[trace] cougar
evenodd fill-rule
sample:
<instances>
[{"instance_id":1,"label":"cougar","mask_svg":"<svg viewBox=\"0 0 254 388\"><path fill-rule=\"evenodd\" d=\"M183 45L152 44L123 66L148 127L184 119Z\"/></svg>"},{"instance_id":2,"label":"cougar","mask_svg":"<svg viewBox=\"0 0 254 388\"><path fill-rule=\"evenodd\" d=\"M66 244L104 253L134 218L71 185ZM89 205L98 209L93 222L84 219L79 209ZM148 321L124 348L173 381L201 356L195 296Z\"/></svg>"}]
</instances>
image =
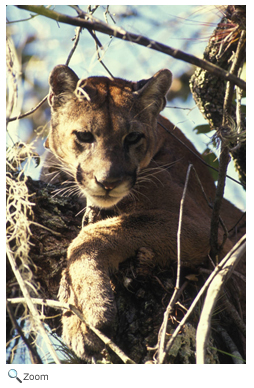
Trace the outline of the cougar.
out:
<instances>
[{"instance_id":1,"label":"cougar","mask_svg":"<svg viewBox=\"0 0 254 388\"><path fill-rule=\"evenodd\" d=\"M62 165L65 172L72 177L73 184L86 200L88 219L90 210L97 209L97 214L104 214L84 226L68 248L67 267L63 272L59 292L60 301L67 302L77 307L83 314L86 324L70 311L64 313L62 319L64 341L82 358L87 358L100 353L103 345L90 328L92 326L106 332L111 327L116 315L116 308L108 271L117 269L119 264L145 247L153 252L154 260L161 265L176 261L177 257L177 234L180 204L185 183L188 166L193 165L208 199L213 202L215 195L215 186L208 167L201 162L201 156L192 144L181 131L165 118L160 115L166 104L166 95L171 85L172 75L168 69L159 70L152 78L136 82L132 82L117 78L95 77L80 79L68 66L60 65L54 68L49 77L50 90L48 100L51 110L51 126L47 144L51 151ZM210 249L210 236L211 210L209 206L194 172L191 171L184 203L180 243L182 264L189 267L199 265L207 260ZM224 198L220 215L229 231L241 216L240 211ZM227 253L240 236L239 234L227 239L220 252L220 258ZM224 232L220 227L218 239L222 242ZM172 133L174 137L167 133L166 129Z\"/></svg>"}]
</instances>

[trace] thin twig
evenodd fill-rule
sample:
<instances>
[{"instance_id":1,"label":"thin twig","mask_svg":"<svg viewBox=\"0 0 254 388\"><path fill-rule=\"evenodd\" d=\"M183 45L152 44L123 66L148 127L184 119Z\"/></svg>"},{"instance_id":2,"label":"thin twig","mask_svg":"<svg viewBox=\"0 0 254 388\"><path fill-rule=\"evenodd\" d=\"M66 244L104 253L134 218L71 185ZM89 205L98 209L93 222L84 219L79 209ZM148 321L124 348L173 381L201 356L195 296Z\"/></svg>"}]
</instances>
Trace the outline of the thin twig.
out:
<instances>
[{"instance_id":1,"label":"thin twig","mask_svg":"<svg viewBox=\"0 0 254 388\"><path fill-rule=\"evenodd\" d=\"M7 301L6 306L7 311L10 319L12 323L13 329L14 327L17 331L22 340L26 346L29 352L30 357L32 364L42 364L40 357L24 334L23 331L17 322L15 318L14 313L12 309L11 303Z\"/></svg>"},{"instance_id":2,"label":"thin twig","mask_svg":"<svg viewBox=\"0 0 254 388\"><path fill-rule=\"evenodd\" d=\"M114 78L114 76L113 75L105 64L101 58L99 51L99 47L103 52L104 50L103 46L100 41L96 35L94 31L88 30L90 34L93 38L95 41L98 60L110 76L113 80ZM108 24L106 15L109 14L113 22L115 23L114 19L113 19L111 14L109 10L109 6L107 4L106 9L104 16L107 24ZM90 5L89 7L89 14L93 14L97 9L99 6L96 5L92 10L91 7Z\"/></svg>"},{"instance_id":3,"label":"thin twig","mask_svg":"<svg viewBox=\"0 0 254 388\"><path fill-rule=\"evenodd\" d=\"M9 118L7 120L7 124L10 122L17 120L22 119L30 115L40 108L41 105L47 100L48 96L48 93L36 106L27 112L23 114L21 114L15 117ZM68 56L65 64L68 66L71 59L77 47L79 41L81 30L82 32L82 27L77 27L76 29L76 33L73 46Z\"/></svg>"},{"instance_id":4,"label":"thin twig","mask_svg":"<svg viewBox=\"0 0 254 388\"><path fill-rule=\"evenodd\" d=\"M112 74L102 60L100 56L99 49L100 48L103 52L103 46L93 30L88 30L88 31L94 40L95 41L96 49L98 60L102 65L106 71L107 71L111 78L114 78ZM90 5L89 4L88 9L89 13L85 13L78 7L80 6L73 5L75 6L70 6L74 9L75 9L81 19L89 20L93 14L97 9L99 6L96 5L92 10Z\"/></svg>"},{"instance_id":5,"label":"thin twig","mask_svg":"<svg viewBox=\"0 0 254 388\"><path fill-rule=\"evenodd\" d=\"M180 204L179 219L178 223L177 238L177 268L176 285L173 294L165 312L164 313L163 323L162 324L158 334L158 353L157 357L158 363L162 363L161 362L163 356L166 332L168 321L168 317L171 312L176 301L176 296L178 292L180 285L180 281L181 259L181 232L183 212L183 208L186 195L187 188L191 169L194 165L190 164L187 171L186 176L184 188Z\"/></svg>"},{"instance_id":6,"label":"thin twig","mask_svg":"<svg viewBox=\"0 0 254 388\"><path fill-rule=\"evenodd\" d=\"M34 18L40 15L38 15L38 14L36 15L31 15L29 18L16 20L10 21L7 19L7 23L6 23L7 25L16 23L29 21Z\"/></svg>"},{"instance_id":7,"label":"thin twig","mask_svg":"<svg viewBox=\"0 0 254 388\"><path fill-rule=\"evenodd\" d=\"M243 80L213 64L211 62L201 59L177 49L172 48L161 43L150 39L144 36L130 33L119 27L110 25L110 26L103 22L93 18L92 21L82 19L79 17L73 17L48 9L43 6L31 5L17 5L18 8L24 9L44 16L62 23L83 27L89 30L94 30L109 35L111 35L117 38L144 46L171 56L204 69L223 79L231 81L244 90L246 90L246 84ZM84 15L88 15L85 12Z\"/></svg>"},{"instance_id":8,"label":"thin twig","mask_svg":"<svg viewBox=\"0 0 254 388\"><path fill-rule=\"evenodd\" d=\"M125 355L125 353L114 343L105 335L99 330L96 328L87 323L83 316L83 314L74 306L70 304L69 309L78 316L78 318L88 326L105 344L106 345L111 348L125 364L135 364L135 362Z\"/></svg>"},{"instance_id":9,"label":"thin twig","mask_svg":"<svg viewBox=\"0 0 254 388\"><path fill-rule=\"evenodd\" d=\"M227 262L228 260L234 253L246 240L246 235L239 240L231 250L214 270L208 278L203 286L200 290L195 298L192 303L188 311L181 321L168 342L162 355L161 359L161 363L163 363L166 355L169 351L171 348L173 344L175 339L183 327L194 310L201 297L207 289L214 278L221 269Z\"/></svg>"},{"instance_id":10,"label":"thin twig","mask_svg":"<svg viewBox=\"0 0 254 388\"><path fill-rule=\"evenodd\" d=\"M53 300L37 298L31 298L32 304L38 304L47 306L59 309L64 309L71 310L74 314L78 316L78 318L88 326L103 342L113 350L124 363L129 364L135 364L135 362L125 355L123 351L98 329L87 323L82 313L74 306L70 304ZM24 298L8 298L7 301L12 304L27 303L27 300Z\"/></svg>"},{"instance_id":11,"label":"thin twig","mask_svg":"<svg viewBox=\"0 0 254 388\"><path fill-rule=\"evenodd\" d=\"M176 288L178 291L180 284L180 279L181 259L181 232L183 213L183 208L185 200L187 188L189 180L190 173L193 166L192 164L189 164L186 175L185 183L183 192L182 197L180 203L180 207L179 218L177 234L177 275Z\"/></svg>"},{"instance_id":12,"label":"thin twig","mask_svg":"<svg viewBox=\"0 0 254 388\"><path fill-rule=\"evenodd\" d=\"M113 75L105 64L101 58L99 50L99 47L102 51L103 49L103 47L101 43L94 32L93 31L89 31L90 35L92 36L95 41L96 47L97 56L98 60L104 68L108 73L113 80L114 78L114 76Z\"/></svg>"},{"instance_id":13,"label":"thin twig","mask_svg":"<svg viewBox=\"0 0 254 388\"><path fill-rule=\"evenodd\" d=\"M68 66L73 55L77 47L79 41L80 35L82 31L82 27L78 27L74 30L76 31L75 35L74 42L73 46L69 54L65 64L66 65Z\"/></svg>"},{"instance_id":14,"label":"thin twig","mask_svg":"<svg viewBox=\"0 0 254 388\"><path fill-rule=\"evenodd\" d=\"M165 339L167 324L169 315L172 311L173 307L176 302L178 298L180 293L178 293L179 286L180 272L180 233L181 227L182 213L181 215L183 209L182 205L180 208L179 221L177 237L177 264L178 262L177 271L177 278L176 287L166 310L164 314L164 318L158 336L158 341L157 345L153 348L154 350L159 348L158 353L158 362L161 356L162 357ZM196 170L192 164L190 164L187 171L185 185L181 202L181 206L182 204L185 197L189 176L191 169L193 169L196 178L198 182L204 197L209 207L212 208L212 206L209 201L206 194L202 184L196 171ZM224 224L221 218L219 218L224 228Z\"/></svg>"},{"instance_id":15,"label":"thin twig","mask_svg":"<svg viewBox=\"0 0 254 388\"><path fill-rule=\"evenodd\" d=\"M218 176L218 180L215 197L213 205L213 208L211 220L210 241L211 250L210 253L211 258L216 261L217 256L225 241L225 238L220 246L218 244L218 235L219 225L220 211L224 194L225 182L226 175L228 164L230 160L228 147L221 145L222 149L220 155L219 171Z\"/></svg>"},{"instance_id":16,"label":"thin twig","mask_svg":"<svg viewBox=\"0 0 254 388\"><path fill-rule=\"evenodd\" d=\"M35 305L35 304L42 305L54 308L61 309L69 309L69 304L54 300L49 299L37 298L31 298L32 303ZM7 298L7 302L11 303L12 304L16 304L27 303L26 299L23 297L18 297L16 298Z\"/></svg>"},{"instance_id":17,"label":"thin twig","mask_svg":"<svg viewBox=\"0 0 254 388\"><path fill-rule=\"evenodd\" d=\"M161 123L158 120L157 123L158 124L168 133L173 137L194 155L205 165L215 171L218 172L219 170L205 162L205 161L201 156L196 153L189 147L180 139L172 132L166 127ZM226 177L238 184L241 185L242 185L241 182L238 181L228 175L226 175Z\"/></svg>"},{"instance_id":18,"label":"thin twig","mask_svg":"<svg viewBox=\"0 0 254 388\"><path fill-rule=\"evenodd\" d=\"M109 5L106 6L106 11L104 13L104 17L107 24L108 24L107 15L108 14L115 25L116 23L110 11L109 10Z\"/></svg>"},{"instance_id":19,"label":"thin twig","mask_svg":"<svg viewBox=\"0 0 254 388\"><path fill-rule=\"evenodd\" d=\"M53 234L59 237L62 237L62 234L51 229L46 227L43 225L33 221L29 222L33 225L37 226L48 231Z\"/></svg>"},{"instance_id":20,"label":"thin twig","mask_svg":"<svg viewBox=\"0 0 254 388\"><path fill-rule=\"evenodd\" d=\"M46 95L36 106L27 112L23 114L21 114L15 117L9 118L7 121L7 123L17 120L22 119L35 112L47 99L48 95Z\"/></svg>"},{"instance_id":21,"label":"thin twig","mask_svg":"<svg viewBox=\"0 0 254 388\"><path fill-rule=\"evenodd\" d=\"M6 250L9 261L13 272L16 278L25 299L28 307L36 325L38 329L38 330L43 338L48 349L52 357L56 364L60 364L60 362L55 350L50 340L40 319L40 318L39 314L32 301L24 280L23 279L17 266L15 260L9 246L8 244Z\"/></svg>"},{"instance_id":22,"label":"thin twig","mask_svg":"<svg viewBox=\"0 0 254 388\"><path fill-rule=\"evenodd\" d=\"M206 348L210 333L211 321L213 311L217 301L219 295L225 283L231 275L235 267L241 259L245 253L246 249L246 243L243 243L231 256L223 266L221 266L221 270L217 274L215 278L210 283L204 303L199 322L197 329L196 338L196 364L205 364L205 358Z\"/></svg>"}]
</instances>

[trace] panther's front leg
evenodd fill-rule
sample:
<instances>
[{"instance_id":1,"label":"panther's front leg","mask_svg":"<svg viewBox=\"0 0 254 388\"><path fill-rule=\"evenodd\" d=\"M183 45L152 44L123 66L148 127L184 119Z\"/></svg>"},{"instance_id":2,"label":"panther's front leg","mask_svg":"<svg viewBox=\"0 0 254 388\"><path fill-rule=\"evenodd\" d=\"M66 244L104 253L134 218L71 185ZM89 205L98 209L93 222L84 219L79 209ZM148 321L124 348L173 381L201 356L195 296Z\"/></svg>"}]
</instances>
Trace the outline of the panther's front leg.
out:
<instances>
[{"instance_id":1,"label":"panther's front leg","mask_svg":"<svg viewBox=\"0 0 254 388\"><path fill-rule=\"evenodd\" d=\"M95 224L90 224L83 228L77 238L73 241L68 250L68 262L67 267L63 272L59 295L60 300L74 305L82 312L87 323L107 333L109 328L112 328L116 314L116 309L113 292L110 283L109 272L111 268L118 268L119 263L132 256L142 247L146 247L154 251L156 259L161 261L176 260L176 234L178 219L178 214L153 211L147 213L138 213L119 216L96 222ZM82 358L87 358L91 355L99 354L103 347L102 343L80 319L69 311L63 314L63 337L67 344ZM182 257L184 261L195 262L204 260L209 251L209 227L200 234L194 218L189 218L185 215L182 230ZM195 240L202 241L198 248L192 245Z\"/></svg>"},{"instance_id":2,"label":"panther's front leg","mask_svg":"<svg viewBox=\"0 0 254 388\"><path fill-rule=\"evenodd\" d=\"M89 358L92 356L98 356L103 348L103 344L88 326L90 325L99 329L105 333L110 335L110 329L112 329L116 313L116 309L113 292L111 286L109 274L109 270L113 268L117 268L119 263L129 257L135 254L135 250L143 246L142 226L135 222L135 216L132 223L128 225L132 217L124 216L126 217L114 217L110 219L99 221L93 224L89 224L83 228L77 237L69 246L67 258L67 267L63 272L59 292L59 297L60 301L74 305L81 311L88 325L82 322L75 314L70 311L64 312L62 317L63 331L62 337L68 346L81 358ZM131 229L135 224L138 229L136 236L140 235L137 241L133 244L126 240L127 235L131 234Z\"/></svg>"},{"instance_id":3,"label":"panther's front leg","mask_svg":"<svg viewBox=\"0 0 254 388\"><path fill-rule=\"evenodd\" d=\"M107 333L110 326L113 322L116 314L116 309L112 290L110 286L110 281L107 268L100 265L99 261L96 261L92 254L88 256L81 251L78 253L73 251L74 241L68 252L68 266L63 272L59 292L59 297L60 301L66 302L77 307L84 316L87 325L83 322L74 314L70 311L65 312L62 317L63 331L63 338L67 345L74 350L77 355L81 358L90 358L90 356L97 356L103 348L102 343L89 327L89 325L96 327ZM80 257L75 256L80 253Z\"/></svg>"}]
</instances>

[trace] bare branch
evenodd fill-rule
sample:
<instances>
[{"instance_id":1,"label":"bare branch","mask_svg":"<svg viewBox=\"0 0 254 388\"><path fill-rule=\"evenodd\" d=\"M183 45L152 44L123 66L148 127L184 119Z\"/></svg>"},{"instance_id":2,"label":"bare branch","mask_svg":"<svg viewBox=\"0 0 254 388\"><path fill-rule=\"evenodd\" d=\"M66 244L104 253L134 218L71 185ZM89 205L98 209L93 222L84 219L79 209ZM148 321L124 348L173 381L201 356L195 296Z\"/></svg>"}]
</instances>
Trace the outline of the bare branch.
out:
<instances>
[{"instance_id":1,"label":"bare branch","mask_svg":"<svg viewBox=\"0 0 254 388\"><path fill-rule=\"evenodd\" d=\"M8 244L6 249L8 258L13 272L19 284L21 290L23 294L26 301L26 303L32 315L39 332L43 338L48 349L52 357L56 364L60 364L60 362L55 350L50 340L40 319L40 318L39 314L32 301L24 280L23 279L17 266L14 258Z\"/></svg>"},{"instance_id":2,"label":"bare branch","mask_svg":"<svg viewBox=\"0 0 254 388\"><path fill-rule=\"evenodd\" d=\"M61 302L55 300L38 298L31 298L31 300L34 305L37 304L46 306L59 309L69 309L69 304ZM7 298L7 302L11 304L16 304L27 303L25 298L23 297L19 297L15 298Z\"/></svg>"},{"instance_id":3,"label":"bare branch","mask_svg":"<svg viewBox=\"0 0 254 388\"><path fill-rule=\"evenodd\" d=\"M12 40L11 39L7 34L6 41L6 63L8 82L7 81L8 89L8 97L6 107L6 120L9 121L9 118L12 112L13 108L16 104L18 95L17 80L18 80L19 68L19 64Z\"/></svg>"},{"instance_id":4,"label":"bare branch","mask_svg":"<svg viewBox=\"0 0 254 388\"><path fill-rule=\"evenodd\" d=\"M104 68L108 73L113 80L114 78L114 76L113 75L105 64L101 58L99 50L99 47L103 52L103 47L101 43L96 35L93 31L89 31L90 34L93 38L95 42L96 46L97 57L99 62L101 63Z\"/></svg>"},{"instance_id":5,"label":"bare branch","mask_svg":"<svg viewBox=\"0 0 254 388\"><path fill-rule=\"evenodd\" d=\"M95 42L96 45L96 49L98 60L102 65L111 77L114 78L112 74L102 60L100 56L99 49L100 48L103 52L103 46L100 41L96 35L94 31L88 30L90 34L93 38ZM88 6L89 13L86 13L79 8L80 7L75 5L73 6L69 6L71 7L76 10L76 11L81 19L88 20L92 17L93 19L94 17L92 16L95 11L96 11L99 6L100 5L96 5L93 9L91 9L91 5ZM108 5L105 13L109 13L108 9ZM82 29L81 27L78 28Z\"/></svg>"},{"instance_id":6,"label":"bare branch","mask_svg":"<svg viewBox=\"0 0 254 388\"><path fill-rule=\"evenodd\" d=\"M13 326L17 331L22 340L26 346L29 352L30 358L32 363L35 364L42 364L41 358L40 357L30 342L25 336L21 328L17 322L13 311L12 310L11 303L7 301L6 308L11 321Z\"/></svg>"},{"instance_id":7,"label":"bare branch","mask_svg":"<svg viewBox=\"0 0 254 388\"><path fill-rule=\"evenodd\" d=\"M207 196L197 173L193 165L190 164L187 171L185 184L182 197L180 204L179 220L177 236L177 280L175 290L164 314L164 318L158 336L158 343L154 349L158 349L158 356L157 358L159 363L163 362L164 357L163 354L165 338L168 319L169 314L172 312L173 307L177 300L179 296L179 292L180 270L180 238L181 230L182 216L184 199L186 194L187 186L191 169L193 169L195 175L208 206L212 207L208 200ZM220 217L219 219L223 226L225 225Z\"/></svg>"},{"instance_id":8,"label":"bare branch","mask_svg":"<svg viewBox=\"0 0 254 388\"><path fill-rule=\"evenodd\" d=\"M9 118L7 114L7 124L10 122L17 120L22 119L30 115L40 108L41 105L47 100L48 96L47 94L36 106L27 112L23 114L21 114L15 117ZM69 54L65 64L68 66L71 59L77 47L79 41L81 30L82 32L82 27L77 27L73 46Z\"/></svg>"},{"instance_id":9,"label":"bare branch","mask_svg":"<svg viewBox=\"0 0 254 388\"><path fill-rule=\"evenodd\" d=\"M9 118L7 121L7 123L24 118L35 112L47 99L48 95L46 95L36 106L27 112L23 114L21 114L15 117Z\"/></svg>"},{"instance_id":10,"label":"bare branch","mask_svg":"<svg viewBox=\"0 0 254 388\"><path fill-rule=\"evenodd\" d=\"M48 9L43 6L31 5L19 5L16 7L23 9L39 14L62 23L83 27L89 30L93 30L127 41L158 51L199 67L211 72L215 75L224 79L232 82L244 90L246 90L246 84L243 80L213 64L177 49L172 48L159 42L150 39L144 36L135 34L128 32L121 28L114 26L110 26L103 22L93 18L92 21L82 19L79 17L71 17L52 10Z\"/></svg>"},{"instance_id":11,"label":"bare branch","mask_svg":"<svg viewBox=\"0 0 254 388\"><path fill-rule=\"evenodd\" d=\"M65 64L68 66L71 59L75 51L78 44L81 32L82 31L82 27L78 27L74 30L76 31L75 35L74 42L73 46L69 54Z\"/></svg>"},{"instance_id":12,"label":"bare branch","mask_svg":"<svg viewBox=\"0 0 254 388\"><path fill-rule=\"evenodd\" d=\"M180 285L180 281L181 259L181 246L180 242L181 236L182 218L183 214L183 207L185 199L190 174L192 166L194 165L190 164L187 171L186 176L184 188L180 204L179 219L178 223L177 238L177 268L176 285L172 296L170 301L164 314L163 322L160 329L158 336L158 354L157 359L160 364L163 359L163 355L165 339L168 320L168 317L171 312L176 301L176 295L177 297Z\"/></svg>"},{"instance_id":13,"label":"bare branch","mask_svg":"<svg viewBox=\"0 0 254 388\"><path fill-rule=\"evenodd\" d=\"M225 293L222 297L222 302L225 307L228 314L232 319L235 325L239 330L239 332L246 336L246 326L239 314L237 310L232 303L231 303ZM237 273L234 270L233 274Z\"/></svg>"},{"instance_id":14,"label":"bare branch","mask_svg":"<svg viewBox=\"0 0 254 388\"><path fill-rule=\"evenodd\" d=\"M219 266L216 267L204 284L193 301L188 311L176 329L168 342L164 351L161 358L161 362L159 363L163 363L164 360L166 355L169 351L171 348L173 344L175 339L184 325L187 321L194 310L201 297L207 289L216 275L220 272L221 268L225 265L229 259L240 246L245 243L246 239L246 235L239 240L231 250L225 257L221 262Z\"/></svg>"},{"instance_id":15,"label":"bare branch","mask_svg":"<svg viewBox=\"0 0 254 388\"><path fill-rule=\"evenodd\" d=\"M223 340L230 352L231 357L234 364L244 364L244 361L235 344L225 329L220 326L216 326L218 327L216 328Z\"/></svg>"},{"instance_id":16,"label":"bare branch","mask_svg":"<svg viewBox=\"0 0 254 388\"><path fill-rule=\"evenodd\" d=\"M88 324L85 320L83 315L75 306L71 305L69 305L69 309L78 316L80 320L86 324L105 344L106 345L112 349L125 364L135 364L135 362L125 355L125 353L115 344L105 335L99 330L96 328Z\"/></svg>"},{"instance_id":17,"label":"bare branch","mask_svg":"<svg viewBox=\"0 0 254 388\"><path fill-rule=\"evenodd\" d=\"M135 364L135 362L125 355L125 353L114 343L104 334L101 331L87 323L82 313L74 306L70 304L57 301L53 300L36 298L31 298L32 304L39 304L60 309L65 309L70 310L96 334L105 344L112 349L125 364ZM11 298L6 301L11 304L27 303L27 300L24 298Z\"/></svg>"},{"instance_id":18,"label":"bare branch","mask_svg":"<svg viewBox=\"0 0 254 388\"><path fill-rule=\"evenodd\" d=\"M232 254L227 261L221 268L214 278L211 282L209 286L197 329L196 342L196 364L205 364L205 354L207 343L209 338L211 322L212 314L219 295L223 287L235 268L238 263L244 255L246 251L246 244L245 242L237 248Z\"/></svg>"}]
</instances>

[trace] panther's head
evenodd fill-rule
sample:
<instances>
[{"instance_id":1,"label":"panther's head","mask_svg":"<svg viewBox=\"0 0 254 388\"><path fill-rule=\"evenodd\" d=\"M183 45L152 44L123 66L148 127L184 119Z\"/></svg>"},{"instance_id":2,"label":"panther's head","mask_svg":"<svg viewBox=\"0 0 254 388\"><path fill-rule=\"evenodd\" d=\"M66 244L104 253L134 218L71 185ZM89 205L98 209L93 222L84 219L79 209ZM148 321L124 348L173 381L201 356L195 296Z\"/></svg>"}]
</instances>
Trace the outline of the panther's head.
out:
<instances>
[{"instance_id":1,"label":"panther's head","mask_svg":"<svg viewBox=\"0 0 254 388\"><path fill-rule=\"evenodd\" d=\"M48 142L49 147L56 156L71 172L80 189L90 203L100 208L108 208L118 203L123 197L127 195L135 184L139 171L147 166L160 147L161 141L158 136L157 129L157 117L165 105L165 96L171 84L172 76L170 71L166 69L157 72L152 78L135 82L131 82L120 79L111 79L104 77L90 77L86 79L80 79L68 66L60 65L54 68L49 77L50 90L48 100L51 107L51 127Z\"/></svg>"}]
</instances>

